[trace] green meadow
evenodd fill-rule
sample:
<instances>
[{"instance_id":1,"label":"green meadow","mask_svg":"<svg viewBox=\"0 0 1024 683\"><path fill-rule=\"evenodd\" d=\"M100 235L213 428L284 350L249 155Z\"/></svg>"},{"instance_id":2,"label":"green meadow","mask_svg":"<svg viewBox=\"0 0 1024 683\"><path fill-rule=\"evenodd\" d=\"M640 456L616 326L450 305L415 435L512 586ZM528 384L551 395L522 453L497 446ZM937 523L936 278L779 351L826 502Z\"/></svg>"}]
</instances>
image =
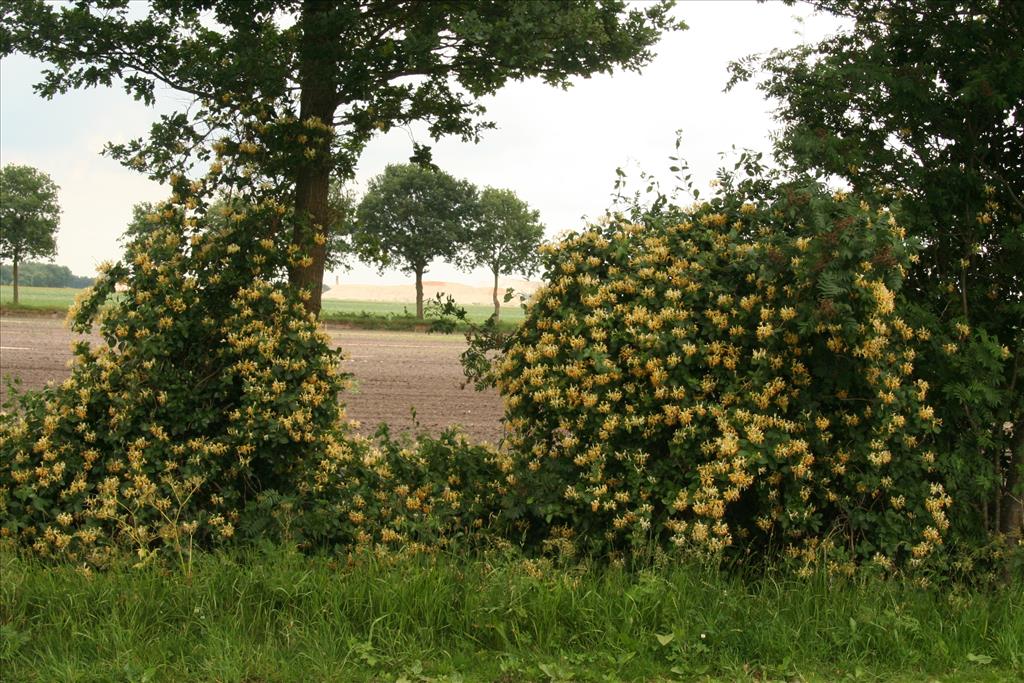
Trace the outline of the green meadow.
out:
<instances>
[{"instance_id":1,"label":"green meadow","mask_svg":"<svg viewBox=\"0 0 1024 683\"><path fill-rule=\"evenodd\" d=\"M9 285L0 285L0 304L4 309L15 310L23 309L38 311L63 312L67 310L74 301L76 296L85 290L72 288L37 287L19 285L19 304L15 307L13 303L13 287Z\"/></svg>"}]
</instances>

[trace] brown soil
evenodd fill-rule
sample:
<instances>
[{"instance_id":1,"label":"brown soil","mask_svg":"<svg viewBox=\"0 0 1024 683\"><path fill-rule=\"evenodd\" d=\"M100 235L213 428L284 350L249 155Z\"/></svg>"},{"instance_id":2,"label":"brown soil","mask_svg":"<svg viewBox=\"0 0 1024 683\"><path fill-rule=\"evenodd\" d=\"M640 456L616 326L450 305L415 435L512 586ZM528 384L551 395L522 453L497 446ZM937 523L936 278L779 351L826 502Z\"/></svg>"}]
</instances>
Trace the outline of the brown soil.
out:
<instances>
[{"instance_id":1,"label":"brown soil","mask_svg":"<svg viewBox=\"0 0 1024 683\"><path fill-rule=\"evenodd\" d=\"M344 369L353 375L353 387L342 396L349 417L360 422L362 433L372 433L381 422L387 422L395 432L414 428L412 410L420 429L436 434L449 425L460 424L474 439L495 442L501 437L501 400L493 391L483 392L459 388L463 379L459 358L466 342L460 335L427 335L423 333L328 329L331 338L345 353ZM3 316L0 320L0 374L21 380L23 389L38 388L53 380L59 381L68 375L71 343L76 336L64 327L62 320L31 317ZM6 383L0 390L0 403L7 398ZM95 335L89 338L98 343L100 339Z\"/></svg>"}]
</instances>

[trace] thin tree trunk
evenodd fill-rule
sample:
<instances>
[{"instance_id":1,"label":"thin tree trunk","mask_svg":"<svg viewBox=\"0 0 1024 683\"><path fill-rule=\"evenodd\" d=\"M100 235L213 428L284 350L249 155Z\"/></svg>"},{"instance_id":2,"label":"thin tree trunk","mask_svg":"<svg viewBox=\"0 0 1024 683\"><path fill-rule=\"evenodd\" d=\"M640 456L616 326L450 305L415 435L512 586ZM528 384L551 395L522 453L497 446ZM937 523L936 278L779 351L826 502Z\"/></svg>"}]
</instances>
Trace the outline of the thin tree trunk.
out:
<instances>
[{"instance_id":1,"label":"thin tree trunk","mask_svg":"<svg viewBox=\"0 0 1024 683\"><path fill-rule=\"evenodd\" d=\"M416 315L418 320L424 320L423 290L422 277L424 268L418 266L415 270L416 305Z\"/></svg>"},{"instance_id":2,"label":"thin tree trunk","mask_svg":"<svg viewBox=\"0 0 1024 683\"><path fill-rule=\"evenodd\" d=\"M1007 469L1005 486L1002 492L1000 528L1000 532L1005 535L1011 546L1015 546L1020 540L1024 534L1024 492L1018 490L1022 483L1021 479L1024 468L1024 423L1019 423L1014 426L1015 431L1010 453L1010 461Z\"/></svg>"},{"instance_id":3,"label":"thin tree trunk","mask_svg":"<svg viewBox=\"0 0 1024 683\"><path fill-rule=\"evenodd\" d=\"M498 295L498 289L499 273L498 269L494 269L493 273L494 275L493 301L494 307L494 314L495 321L499 321L500 311L500 303Z\"/></svg>"},{"instance_id":4,"label":"thin tree trunk","mask_svg":"<svg viewBox=\"0 0 1024 683\"><path fill-rule=\"evenodd\" d=\"M18 257L15 255L12 262L12 274L13 296L13 304L17 305L19 302L18 273Z\"/></svg>"},{"instance_id":5,"label":"thin tree trunk","mask_svg":"<svg viewBox=\"0 0 1024 683\"><path fill-rule=\"evenodd\" d=\"M310 291L305 303L307 310L315 315L319 314L321 307L322 286L327 252L327 233L331 229L328 199L331 169L329 140L315 148L316 156L299 169L296 177L294 223L292 243L299 247L299 253L306 258L300 263L293 263L289 269L289 282L292 289ZM313 0L304 0L302 8L302 45L299 52L300 92L300 120L305 121L314 117L333 129L333 117L338 105L337 88L331 68L317 59L326 36L317 31L326 24L319 15L331 9L331 5Z\"/></svg>"}]
</instances>

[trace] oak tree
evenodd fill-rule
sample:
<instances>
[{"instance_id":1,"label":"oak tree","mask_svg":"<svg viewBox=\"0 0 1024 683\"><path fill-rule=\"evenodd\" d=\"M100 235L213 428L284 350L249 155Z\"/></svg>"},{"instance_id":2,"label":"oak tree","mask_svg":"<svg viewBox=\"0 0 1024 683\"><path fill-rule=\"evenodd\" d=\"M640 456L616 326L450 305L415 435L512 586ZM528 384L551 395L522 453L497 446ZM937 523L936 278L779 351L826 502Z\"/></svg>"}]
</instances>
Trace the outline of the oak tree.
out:
<instances>
[{"instance_id":1,"label":"oak tree","mask_svg":"<svg viewBox=\"0 0 1024 683\"><path fill-rule=\"evenodd\" d=\"M417 319L423 319L423 274L432 261L438 258L455 259L467 242L478 211L476 188L468 181L456 179L443 171L415 164L388 165L383 174L371 179L368 189L357 210L357 224L355 240L362 256L382 268L392 267L415 276Z\"/></svg>"},{"instance_id":2,"label":"oak tree","mask_svg":"<svg viewBox=\"0 0 1024 683\"><path fill-rule=\"evenodd\" d=\"M480 194L477 223L466 246L465 265L472 268L481 267L487 268L493 276L493 291L494 317L500 317L500 303L498 293L499 276L517 273L529 276L540 266L538 248L543 238L544 228L537 211L532 209L511 190L487 187Z\"/></svg>"}]
</instances>

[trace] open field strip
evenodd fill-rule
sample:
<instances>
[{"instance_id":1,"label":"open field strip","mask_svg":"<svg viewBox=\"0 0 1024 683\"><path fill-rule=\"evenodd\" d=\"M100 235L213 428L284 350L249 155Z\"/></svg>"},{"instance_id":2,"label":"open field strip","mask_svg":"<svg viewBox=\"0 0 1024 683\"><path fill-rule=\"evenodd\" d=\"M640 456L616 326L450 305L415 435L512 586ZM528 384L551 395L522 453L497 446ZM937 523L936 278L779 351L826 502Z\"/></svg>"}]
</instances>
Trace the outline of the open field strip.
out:
<instances>
[{"instance_id":1,"label":"open field strip","mask_svg":"<svg viewBox=\"0 0 1024 683\"><path fill-rule=\"evenodd\" d=\"M501 437L501 400L494 391L478 392L469 387L462 389L464 378L458 356L466 346L462 334L422 334L406 331L343 329L327 327L333 344L342 350L345 357L341 367L352 375L351 387L341 395L348 415L361 423L360 431L369 435L384 421L396 431L420 429L436 433L453 424L460 424L474 439L495 442ZM0 376L20 380L22 389L40 388L50 381L61 381L68 375L71 343L76 336L65 327L61 319L17 314L0 318ZM7 397L7 387L0 381L0 404ZM101 343L97 334L91 340Z\"/></svg>"},{"instance_id":2,"label":"open field strip","mask_svg":"<svg viewBox=\"0 0 1024 683\"><path fill-rule=\"evenodd\" d=\"M66 311L74 301L76 296L84 290L69 288L35 287L19 285L19 307L29 309L38 309L52 311ZM0 285L0 306L7 307L13 306L13 287L9 285Z\"/></svg>"}]
</instances>

